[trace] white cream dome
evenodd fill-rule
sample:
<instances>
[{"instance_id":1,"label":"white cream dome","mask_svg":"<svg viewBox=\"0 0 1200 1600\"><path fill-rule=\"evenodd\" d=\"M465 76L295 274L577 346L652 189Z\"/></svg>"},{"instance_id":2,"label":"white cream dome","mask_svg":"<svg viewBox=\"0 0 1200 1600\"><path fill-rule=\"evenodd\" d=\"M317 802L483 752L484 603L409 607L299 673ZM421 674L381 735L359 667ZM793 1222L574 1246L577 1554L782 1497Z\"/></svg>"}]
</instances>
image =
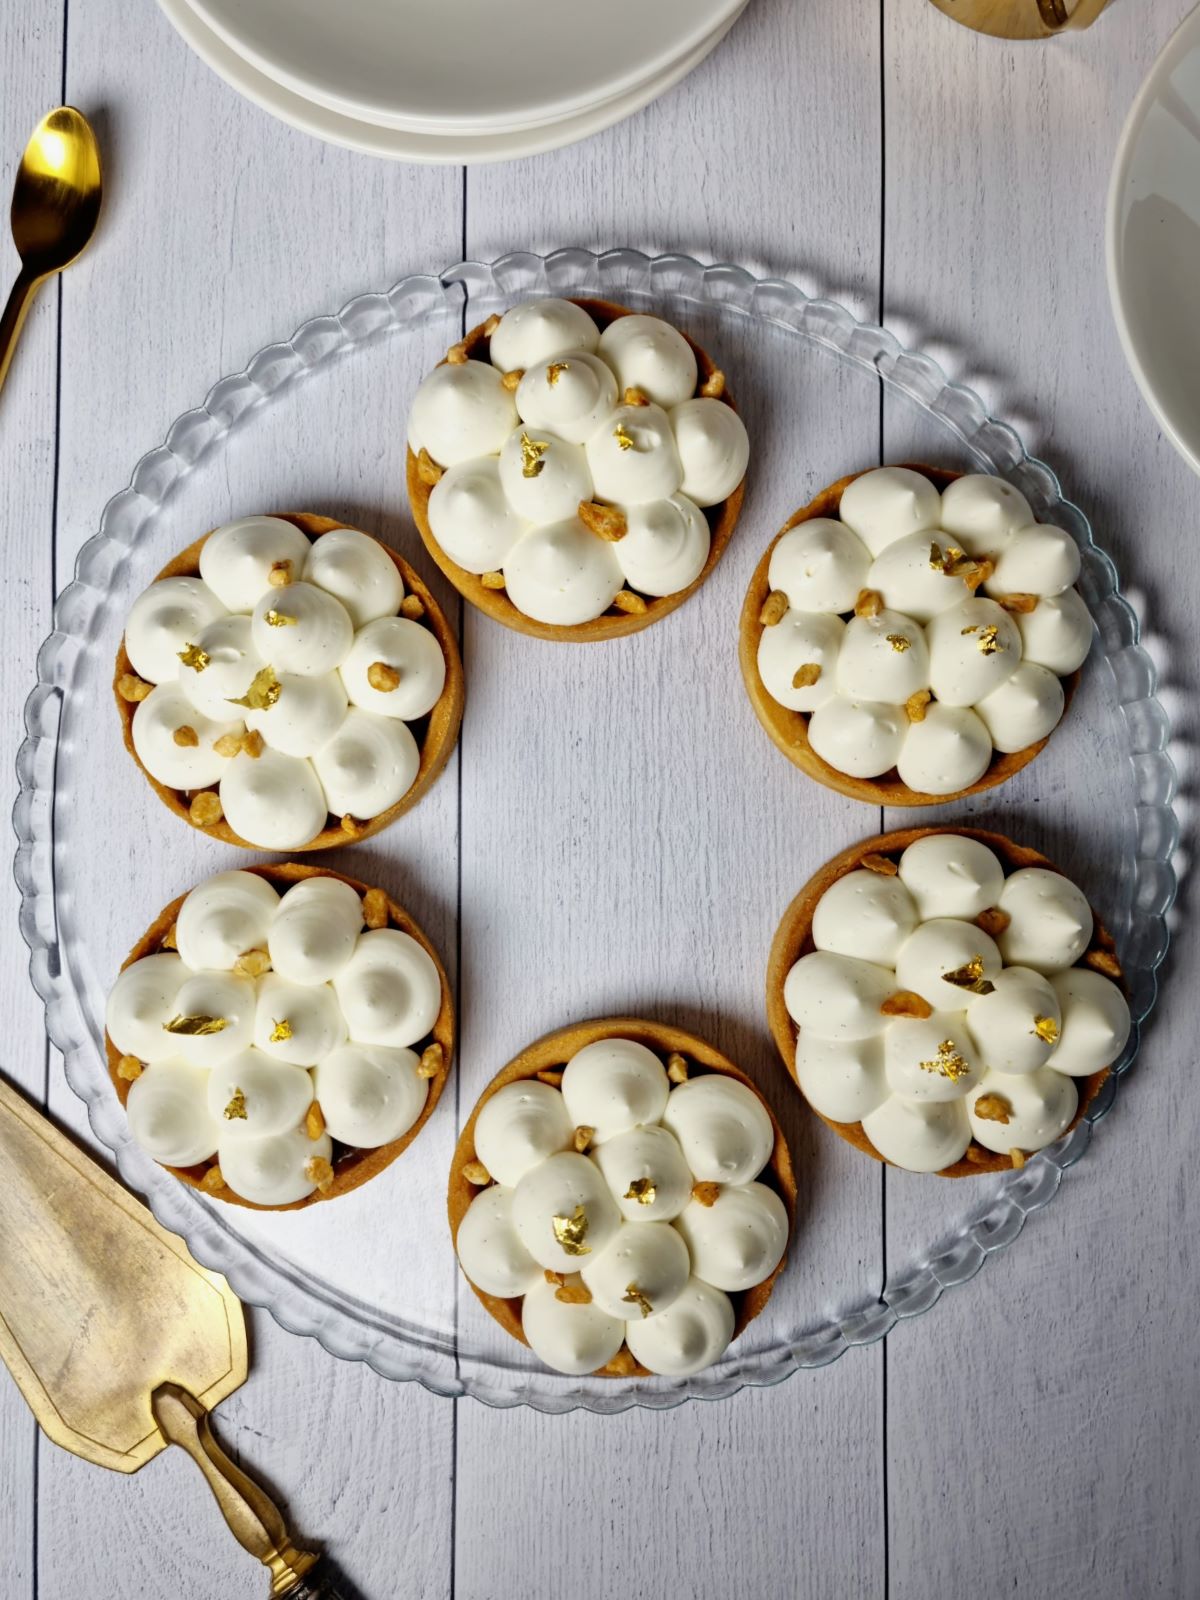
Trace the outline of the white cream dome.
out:
<instances>
[{"instance_id":1,"label":"white cream dome","mask_svg":"<svg viewBox=\"0 0 1200 1600\"><path fill-rule=\"evenodd\" d=\"M812 931L818 949L795 960L784 980L782 998L796 1029L795 1076L812 1108L835 1123L860 1124L875 1150L893 1165L937 1173L963 1159L973 1138L988 1151L1035 1152L1059 1136L1074 1118L1079 1099L1073 1082L1117 1063L1131 1028L1128 1006L1118 986L1099 972L1076 964L1090 947L1094 925L1084 896L1070 880L1043 867L1005 871L999 856L982 841L948 831L928 834L907 846L889 875L884 861L843 874L823 893L813 910ZM875 964L841 951L874 954Z\"/></svg>"},{"instance_id":2,"label":"white cream dome","mask_svg":"<svg viewBox=\"0 0 1200 1600\"><path fill-rule=\"evenodd\" d=\"M284 851L309 845L335 818L367 823L401 801L419 775L420 753L408 724L429 714L446 688L447 664L438 636L421 620L398 614L406 599L401 573L383 545L356 529L336 528L311 540L283 518L255 517L215 530L201 547L201 578L158 580L133 604L124 639L135 672L154 687L132 710L134 752L151 778L186 797L216 786L225 820L245 844Z\"/></svg>"},{"instance_id":3,"label":"white cream dome","mask_svg":"<svg viewBox=\"0 0 1200 1600\"><path fill-rule=\"evenodd\" d=\"M375 1148L401 1138L415 1126L427 1103L431 1085L419 1052L432 1033L441 1005L441 982L436 965L418 942L392 928L364 929L363 899L348 883L318 873L302 878L282 895L259 873L230 870L202 882L183 899L175 922L178 949L145 956L123 969L109 996L105 1024L113 1048L142 1065L130 1086L128 1109L132 1136L154 1159L172 1166L194 1166L215 1157L226 1187L242 1199L270 1207L303 1200L317 1188L336 1142L350 1148Z\"/></svg>"},{"instance_id":4,"label":"white cream dome","mask_svg":"<svg viewBox=\"0 0 1200 1600\"><path fill-rule=\"evenodd\" d=\"M616 1036L587 1043L568 1060L559 1088L535 1078L511 1081L485 1099L474 1122L474 1157L487 1171L469 1178L482 1186L463 1216L455 1240L461 1267L479 1291L512 1299L523 1295L522 1326L534 1353L555 1370L576 1375L599 1370L627 1343L635 1359L653 1372L682 1377L718 1359L732 1340L736 1317L727 1295L763 1283L781 1262L789 1234L788 1210L774 1190L759 1180L774 1151L774 1124L757 1094L731 1075L691 1070L682 1057L671 1056L671 1075L657 1053L637 1041Z\"/></svg>"},{"instance_id":5,"label":"white cream dome","mask_svg":"<svg viewBox=\"0 0 1200 1600\"><path fill-rule=\"evenodd\" d=\"M842 491L840 519L814 518L797 523L776 540L767 569L771 601L758 643L758 673L767 695L787 709L809 715L808 745L833 770L858 779L880 778L891 771L913 792L938 797L966 790L986 776L995 753L1016 754L1037 745L1053 731L1066 708L1062 677L1074 672L1087 654L1092 630L1090 614L1071 584L1079 571L1079 551L1066 532L1036 523L1021 493L998 479L972 474L953 481L943 494L914 468L883 468L861 474ZM816 629L842 622L840 637Z\"/></svg>"}]
</instances>

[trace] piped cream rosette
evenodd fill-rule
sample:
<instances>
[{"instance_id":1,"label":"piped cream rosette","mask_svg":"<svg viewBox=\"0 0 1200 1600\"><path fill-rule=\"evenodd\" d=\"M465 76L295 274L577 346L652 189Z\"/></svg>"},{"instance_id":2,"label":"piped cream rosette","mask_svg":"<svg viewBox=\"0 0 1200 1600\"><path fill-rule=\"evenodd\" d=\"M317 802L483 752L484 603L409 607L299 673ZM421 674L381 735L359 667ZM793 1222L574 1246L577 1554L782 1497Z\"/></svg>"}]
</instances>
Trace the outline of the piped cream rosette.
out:
<instances>
[{"instance_id":1,"label":"piped cream rosette","mask_svg":"<svg viewBox=\"0 0 1200 1600\"><path fill-rule=\"evenodd\" d=\"M784 1261L794 1214L796 1186L785 1140L763 1097L735 1066L705 1042L678 1029L627 1017L565 1027L524 1050L488 1086L460 1137L449 1178L448 1210L459 1261L476 1295L494 1318L554 1370L574 1375L687 1377L713 1364L765 1304Z\"/></svg>"},{"instance_id":2,"label":"piped cream rosette","mask_svg":"<svg viewBox=\"0 0 1200 1600\"><path fill-rule=\"evenodd\" d=\"M249 517L215 530L175 558L133 604L117 656L114 689L127 748L169 810L205 832L247 849L310 850L345 844L376 833L417 802L439 774L455 744L463 710L463 674L456 641L432 594L408 563L368 535L327 518L298 514Z\"/></svg>"},{"instance_id":3,"label":"piped cream rosette","mask_svg":"<svg viewBox=\"0 0 1200 1600\"><path fill-rule=\"evenodd\" d=\"M475 328L420 385L409 416L407 480L414 517L431 555L465 598L517 631L549 639L588 641L636 631L680 604L709 574L733 531L741 506L750 445L721 373L703 351L668 322L602 301L549 299L525 302Z\"/></svg>"},{"instance_id":4,"label":"piped cream rosette","mask_svg":"<svg viewBox=\"0 0 1200 1600\"><path fill-rule=\"evenodd\" d=\"M133 949L111 991L105 1016L109 1071L138 1145L187 1184L221 1200L268 1209L288 1209L344 1194L378 1174L411 1144L433 1112L449 1074L454 1044L454 1017L448 982L435 950L419 926L384 893L325 869L285 863L217 874L167 906Z\"/></svg>"},{"instance_id":5,"label":"piped cream rosette","mask_svg":"<svg viewBox=\"0 0 1200 1600\"><path fill-rule=\"evenodd\" d=\"M1076 885L1035 851L981 830L943 828L904 831L872 838L834 858L813 878L788 909L773 942L766 983L769 1020L780 1054L810 1105L825 1122L856 1148L899 1167L956 1178L1018 1165L1075 1125L1127 1044L1131 1023L1113 943Z\"/></svg>"},{"instance_id":6,"label":"piped cream rosette","mask_svg":"<svg viewBox=\"0 0 1200 1600\"><path fill-rule=\"evenodd\" d=\"M949 473L928 467L886 467L840 480L792 518L765 553L750 584L741 619L740 662L750 702L775 744L809 775L849 796L880 804L922 805L966 797L1001 783L1036 756L1062 718L1092 640L1092 620L1074 584L1080 569L1080 551L1067 533L1038 523L1022 493L997 477Z\"/></svg>"}]
</instances>

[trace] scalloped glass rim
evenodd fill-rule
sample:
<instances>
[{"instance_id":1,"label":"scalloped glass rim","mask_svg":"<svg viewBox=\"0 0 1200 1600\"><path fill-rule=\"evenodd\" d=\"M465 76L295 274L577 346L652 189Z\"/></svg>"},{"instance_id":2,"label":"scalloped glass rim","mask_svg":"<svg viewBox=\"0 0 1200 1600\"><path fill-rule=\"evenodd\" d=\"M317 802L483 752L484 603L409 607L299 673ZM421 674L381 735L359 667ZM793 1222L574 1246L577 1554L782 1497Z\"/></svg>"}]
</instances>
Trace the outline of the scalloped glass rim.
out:
<instances>
[{"instance_id":1,"label":"scalloped glass rim","mask_svg":"<svg viewBox=\"0 0 1200 1600\"><path fill-rule=\"evenodd\" d=\"M336 1357L365 1360L385 1378L419 1381L436 1393L474 1396L497 1407L528 1403L544 1410L670 1408L690 1398L719 1399L746 1386L773 1386L797 1370L830 1364L850 1348L882 1339L899 1320L927 1312L946 1289L965 1282L1018 1235L1027 1217L1047 1204L1090 1143L1093 1126L1110 1110L1157 994L1156 972L1168 948L1167 915L1176 893L1172 858L1179 836L1167 716L1155 696L1157 669L1139 642L1139 622L1081 510L1065 501L1052 469L1027 455L1015 430L990 415L977 393L949 380L938 363L829 299L811 297L784 278L759 278L734 264L704 265L685 255L564 249L545 257L515 252L490 263L463 262L438 276L407 276L387 292L359 295L335 314L309 320L287 341L267 346L242 370L215 383L202 406L183 414L104 509L99 530L81 549L74 578L55 606L54 628L38 655L38 681L27 702L14 819L21 933L29 947L31 979L46 1008L47 1034L63 1054L68 1081L86 1105L93 1132L114 1155L121 1177L148 1200L158 1220L184 1238L199 1261L223 1271L241 1299L266 1308L289 1330L314 1337ZM268 1267L242 1242L234 1262L227 1255L230 1235L214 1228L208 1213L182 1184L148 1182L147 1162L131 1143L117 1101L84 1071L83 1054L93 1048L59 959L54 901L52 811L59 710L98 604L143 525L187 472L258 404L363 343L387 337L434 313L461 314L472 298L584 292L636 300L667 292L703 307L770 320L846 357L920 404L955 433L980 464L1016 482L1035 504L1055 501L1055 517L1077 538L1084 559L1080 585L1096 623L1129 734L1137 807L1137 847L1129 928L1123 949L1135 1026L1123 1056L1079 1127L1005 1179L986 1210L863 1309L808 1329L781 1354L721 1379L650 1392L614 1385L601 1396L565 1388L554 1395L531 1392L532 1374L509 1373L510 1387L474 1375L438 1381L396 1337L363 1338L370 1325L320 1301L277 1266Z\"/></svg>"}]
</instances>

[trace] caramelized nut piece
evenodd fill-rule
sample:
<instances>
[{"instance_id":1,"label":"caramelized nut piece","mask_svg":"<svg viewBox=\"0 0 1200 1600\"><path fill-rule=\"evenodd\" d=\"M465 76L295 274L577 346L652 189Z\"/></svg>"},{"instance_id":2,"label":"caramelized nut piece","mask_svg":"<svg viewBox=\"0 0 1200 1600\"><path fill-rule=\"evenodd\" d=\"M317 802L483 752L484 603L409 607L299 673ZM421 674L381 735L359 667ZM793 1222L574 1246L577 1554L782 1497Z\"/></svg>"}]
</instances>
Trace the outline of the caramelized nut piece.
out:
<instances>
[{"instance_id":1,"label":"caramelized nut piece","mask_svg":"<svg viewBox=\"0 0 1200 1600\"><path fill-rule=\"evenodd\" d=\"M887 1016L926 1019L932 1015L933 1008L923 997L911 991L898 990L881 1003L880 1014Z\"/></svg>"},{"instance_id":2,"label":"caramelized nut piece","mask_svg":"<svg viewBox=\"0 0 1200 1600\"><path fill-rule=\"evenodd\" d=\"M271 587L283 587L289 585L292 581L293 564L291 559L283 559L272 564L268 576L268 581Z\"/></svg>"},{"instance_id":3,"label":"caramelized nut piece","mask_svg":"<svg viewBox=\"0 0 1200 1600\"><path fill-rule=\"evenodd\" d=\"M484 337L490 339L500 324L501 318L499 314L491 314L483 325L482 332Z\"/></svg>"},{"instance_id":4,"label":"caramelized nut piece","mask_svg":"<svg viewBox=\"0 0 1200 1600\"><path fill-rule=\"evenodd\" d=\"M492 1182L491 1176L486 1167L477 1159L464 1165L462 1172L467 1182L476 1187L485 1187Z\"/></svg>"},{"instance_id":5,"label":"caramelized nut piece","mask_svg":"<svg viewBox=\"0 0 1200 1600\"><path fill-rule=\"evenodd\" d=\"M177 924L173 922L163 936L160 948L171 951L177 950Z\"/></svg>"},{"instance_id":6,"label":"caramelized nut piece","mask_svg":"<svg viewBox=\"0 0 1200 1600\"><path fill-rule=\"evenodd\" d=\"M554 1088L561 1088L563 1074L561 1070L547 1069L540 1071L536 1074L538 1080Z\"/></svg>"},{"instance_id":7,"label":"caramelized nut piece","mask_svg":"<svg viewBox=\"0 0 1200 1600\"><path fill-rule=\"evenodd\" d=\"M854 608L855 615L859 617L872 618L878 616L883 607L882 597L878 591L868 588L863 588L857 597Z\"/></svg>"},{"instance_id":8,"label":"caramelized nut piece","mask_svg":"<svg viewBox=\"0 0 1200 1600\"><path fill-rule=\"evenodd\" d=\"M805 688L813 686L819 681L823 670L819 663L804 663L797 669L793 676L792 683L793 688Z\"/></svg>"},{"instance_id":9,"label":"caramelized nut piece","mask_svg":"<svg viewBox=\"0 0 1200 1600\"><path fill-rule=\"evenodd\" d=\"M495 570L483 573L480 578L481 585L486 589L493 590L503 590L505 586L505 578L501 571Z\"/></svg>"},{"instance_id":10,"label":"caramelized nut piece","mask_svg":"<svg viewBox=\"0 0 1200 1600\"><path fill-rule=\"evenodd\" d=\"M386 927L388 922L388 902L384 891L378 888L367 889L362 898L362 905L364 922L367 928L372 930Z\"/></svg>"},{"instance_id":11,"label":"caramelized nut piece","mask_svg":"<svg viewBox=\"0 0 1200 1600\"><path fill-rule=\"evenodd\" d=\"M565 1281L564 1274L552 1269L544 1269L544 1281L550 1284L556 1285L560 1287L564 1285Z\"/></svg>"},{"instance_id":12,"label":"caramelized nut piece","mask_svg":"<svg viewBox=\"0 0 1200 1600\"><path fill-rule=\"evenodd\" d=\"M325 1119L318 1101L314 1100L309 1107L305 1117L305 1129L310 1140L315 1141L319 1139L324 1132L326 1127Z\"/></svg>"},{"instance_id":13,"label":"caramelized nut piece","mask_svg":"<svg viewBox=\"0 0 1200 1600\"><path fill-rule=\"evenodd\" d=\"M996 1093L988 1093L978 1097L974 1105L974 1110L977 1117L985 1121L992 1121L1002 1124L1008 1124L1013 1109L1010 1101L1003 1095Z\"/></svg>"},{"instance_id":14,"label":"caramelized nut piece","mask_svg":"<svg viewBox=\"0 0 1200 1600\"><path fill-rule=\"evenodd\" d=\"M595 1135L595 1128L588 1125L580 1125L575 1128L573 1140L574 1149L580 1153L586 1152Z\"/></svg>"},{"instance_id":15,"label":"caramelized nut piece","mask_svg":"<svg viewBox=\"0 0 1200 1600\"><path fill-rule=\"evenodd\" d=\"M932 693L927 689L920 689L909 697L905 703L905 712L909 723L919 723L925 720L927 708L932 699Z\"/></svg>"},{"instance_id":16,"label":"caramelized nut piece","mask_svg":"<svg viewBox=\"0 0 1200 1600\"><path fill-rule=\"evenodd\" d=\"M992 1153L972 1141L966 1153L966 1159L973 1164L980 1165L986 1164L991 1159Z\"/></svg>"},{"instance_id":17,"label":"caramelized nut piece","mask_svg":"<svg viewBox=\"0 0 1200 1600\"><path fill-rule=\"evenodd\" d=\"M151 692L154 686L132 673L124 673L117 679L117 691L121 698L129 703L135 703L144 700Z\"/></svg>"},{"instance_id":18,"label":"caramelized nut piece","mask_svg":"<svg viewBox=\"0 0 1200 1600\"><path fill-rule=\"evenodd\" d=\"M444 1069L444 1051L442 1045L437 1042L433 1042L422 1051L416 1074L423 1079L431 1079L435 1077Z\"/></svg>"},{"instance_id":19,"label":"caramelized nut piece","mask_svg":"<svg viewBox=\"0 0 1200 1600\"><path fill-rule=\"evenodd\" d=\"M599 537L610 542L616 542L625 537L628 531L628 521L625 513L619 507L602 505L594 501L584 500L578 504L578 517L589 530Z\"/></svg>"},{"instance_id":20,"label":"caramelized nut piece","mask_svg":"<svg viewBox=\"0 0 1200 1600\"><path fill-rule=\"evenodd\" d=\"M1028 614L1034 611L1038 603L1038 596L1026 593L1013 593L997 597L997 602L1002 608L1011 613L1022 614Z\"/></svg>"},{"instance_id":21,"label":"caramelized nut piece","mask_svg":"<svg viewBox=\"0 0 1200 1600\"><path fill-rule=\"evenodd\" d=\"M418 621L425 616L425 606L416 594L407 594L399 607L400 615L410 620Z\"/></svg>"},{"instance_id":22,"label":"caramelized nut piece","mask_svg":"<svg viewBox=\"0 0 1200 1600\"><path fill-rule=\"evenodd\" d=\"M975 925L991 937L996 938L1006 930L1011 922L1011 915L999 907L993 907L984 910L975 919Z\"/></svg>"},{"instance_id":23,"label":"caramelized nut piece","mask_svg":"<svg viewBox=\"0 0 1200 1600\"><path fill-rule=\"evenodd\" d=\"M305 1177L312 1182L320 1193L327 1194L333 1186L334 1180L334 1169L328 1160L322 1157L312 1157L305 1163L304 1170Z\"/></svg>"},{"instance_id":24,"label":"caramelized nut piece","mask_svg":"<svg viewBox=\"0 0 1200 1600\"><path fill-rule=\"evenodd\" d=\"M223 1175L219 1165L214 1164L203 1175L200 1181L200 1188L204 1191L210 1193L216 1193L224 1189L226 1185Z\"/></svg>"},{"instance_id":25,"label":"caramelized nut piece","mask_svg":"<svg viewBox=\"0 0 1200 1600\"><path fill-rule=\"evenodd\" d=\"M351 839L360 837L364 831L365 824L348 813L342 816L340 820L340 829Z\"/></svg>"},{"instance_id":26,"label":"caramelized nut piece","mask_svg":"<svg viewBox=\"0 0 1200 1600\"><path fill-rule=\"evenodd\" d=\"M178 746L185 748L194 748L198 746L199 740L196 730L190 725L184 724L175 729L173 736L174 743Z\"/></svg>"},{"instance_id":27,"label":"caramelized nut piece","mask_svg":"<svg viewBox=\"0 0 1200 1600\"><path fill-rule=\"evenodd\" d=\"M686 1058L680 1052L671 1052L667 1060L667 1074L670 1081L675 1084L682 1084L688 1080L689 1070Z\"/></svg>"},{"instance_id":28,"label":"caramelized nut piece","mask_svg":"<svg viewBox=\"0 0 1200 1600\"><path fill-rule=\"evenodd\" d=\"M582 1305L591 1303L592 1297L591 1293L581 1278L564 1284L555 1290L555 1299L563 1303Z\"/></svg>"},{"instance_id":29,"label":"caramelized nut piece","mask_svg":"<svg viewBox=\"0 0 1200 1600\"><path fill-rule=\"evenodd\" d=\"M631 591L623 589L614 596L612 603L613 608L626 614L639 615L645 614L648 608L645 599Z\"/></svg>"},{"instance_id":30,"label":"caramelized nut piece","mask_svg":"<svg viewBox=\"0 0 1200 1600\"><path fill-rule=\"evenodd\" d=\"M447 364L456 365L464 364L468 361L469 357L465 341L461 341L451 346L447 351L446 358Z\"/></svg>"},{"instance_id":31,"label":"caramelized nut piece","mask_svg":"<svg viewBox=\"0 0 1200 1600\"><path fill-rule=\"evenodd\" d=\"M786 594L780 590L775 590L770 592L760 611L760 621L763 626L771 627L777 625L789 609L789 602Z\"/></svg>"},{"instance_id":32,"label":"caramelized nut piece","mask_svg":"<svg viewBox=\"0 0 1200 1600\"><path fill-rule=\"evenodd\" d=\"M214 751L219 755L226 758L232 758L240 752L242 747L242 735L230 733L223 735L214 742Z\"/></svg>"},{"instance_id":33,"label":"caramelized nut piece","mask_svg":"<svg viewBox=\"0 0 1200 1600\"><path fill-rule=\"evenodd\" d=\"M444 469L434 461L426 448L422 447L418 455L417 474L419 482L428 487L436 486L444 474Z\"/></svg>"},{"instance_id":34,"label":"caramelized nut piece","mask_svg":"<svg viewBox=\"0 0 1200 1600\"><path fill-rule=\"evenodd\" d=\"M692 1198L706 1208L712 1207L716 1202L720 1193L720 1184L710 1181L705 1181L694 1184L691 1193Z\"/></svg>"},{"instance_id":35,"label":"caramelized nut piece","mask_svg":"<svg viewBox=\"0 0 1200 1600\"><path fill-rule=\"evenodd\" d=\"M377 691L387 693L393 692L400 684L401 674L393 665L380 661L375 661L368 666L367 677L369 685Z\"/></svg>"},{"instance_id":36,"label":"caramelized nut piece","mask_svg":"<svg viewBox=\"0 0 1200 1600\"><path fill-rule=\"evenodd\" d=\"M1088 951L1083 959L1083 964L1109 978L1119 982L1123 975L1122 968L1115 954L1107 950L1096 948Z\"/></svg>"},{"instance_id":37,"label":"caramelized nut piece","mask_svg":"<svg viewBox=\"0 0 1200 1600\"><path fill-rule=\"evenodd\" d=\"M510 392L514 392L519 385L524 375L524 369L514 369L503 374L501 381L504 388Z\"/></svg>"},{"instance_id":38,"label":"caramelized nut piece","mask_svg":"<svg viewBox=\"0 0 1200 1600\"><path fill-rule=\"evenodd\" d=\"M261 733L256 730L248 730L241 736L241 751L251 759L259 759L265 746L265 742Z\"/></svg>"},{"instance_id":39,"label":"caramelized nut piece","mask_svg":"<svg viewBox=\"0 0 1200 1600\"><path fill-rule=\"evenodd\" d=\"M237 975L253 979L263 975L272 968L268 951L260 947L253 947L241 953L235 962L233 970Z\"/></svg>"},{"instance_id":40,"label":"caramelized nut piece","mask_svg":"<svg viewBox=\"0 0 1200 1600\"><path fill-rule=\"evenodd\" d=\"M201 791L194 796L189 805L189 818L196 826L210 827L222 820L223 810L219 796L215 791Z\"/></svg>"},{"instance_id":41,"label":"caramelized nut piece","mask_svg":"<svg viewBox=\"0 0 1200 1600\"><path fill-rule=\"evenodd\" d=\"M898 866L893 860L875 851L863 857L861 864L863 868L884 876L896 876L898 872Z\"/></svg>"},{"instance_id":42,"label":"caramelized nut piece","mask_svg":"<svg viewBox=\"0 0 1200 1600\"><path fill-rule=\"evenodd\" d=\"M630 386L624 390L622 399L624 404L636 407L644 407L649 405L649 400L645 393L639 388Z\"/></svg>"},{"instance_id":43,"label":"caramelized nut piece","mask_svg":"<svg viewBox=\"0 0 1200 1600\"><path fill-rule=\"evenodd\" d=\"M122 1055L118 1061L116 1071L119 1078L124 1081L133 1083L143 1074L143 1064L137 1057L130 1055Z\"/></svg>"},{"instance_id":44,"label":"caramelized nut piece","mask_svg":"<svg viewBox=\"0 0 1200 1600\"><path fill-rule=\"evenodd\" d=\"M726 382L725 375L720 369L714 369L701 385L697 393L702 397L709 398L721 398L725 392Z\"/></svg>"},{"instance_id":45,"label":"caramelized nut piece","mask_svg":"<svg viewBox=\"0 0 1200 1600\"><path fill-rule=\"evenodd\" d=\"M1024 1152L1018 1148L1013 1148L1008 1153L1011 1164L1014 1169L1021 1169L1026 1163L1026 1156Z\"/></svg>"}]
</instances>

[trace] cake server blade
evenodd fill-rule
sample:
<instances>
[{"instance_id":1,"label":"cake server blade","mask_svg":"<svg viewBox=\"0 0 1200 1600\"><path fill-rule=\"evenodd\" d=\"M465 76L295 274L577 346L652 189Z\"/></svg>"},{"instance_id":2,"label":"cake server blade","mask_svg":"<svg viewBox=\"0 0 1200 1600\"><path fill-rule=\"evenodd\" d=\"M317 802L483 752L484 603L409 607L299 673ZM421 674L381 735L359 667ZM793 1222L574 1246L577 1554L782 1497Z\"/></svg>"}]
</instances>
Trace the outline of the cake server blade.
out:
<instances>
[{"instance_id":1,"label":"cake server blade","mask_svg":"<svg viewBox=\"0 0 1200 1600\"><path fill-rule=\"evenodd\" d=\"M208 1411L242 1384L248 1373L243 1307L223 1277L196 1264L182 1241L159 1226L151 1213L0 1078L0 1354L44 1432L58 1445L92 1463L126 1474L137 1470L173 1442L187 1451L200 1466L235 1537L270 1570L272 1595L335 1599L335 1591L312 1571L318 1557L295 1547L275 1504L221 1449L210 1428Z\"/></svg>"}]
</instances>

